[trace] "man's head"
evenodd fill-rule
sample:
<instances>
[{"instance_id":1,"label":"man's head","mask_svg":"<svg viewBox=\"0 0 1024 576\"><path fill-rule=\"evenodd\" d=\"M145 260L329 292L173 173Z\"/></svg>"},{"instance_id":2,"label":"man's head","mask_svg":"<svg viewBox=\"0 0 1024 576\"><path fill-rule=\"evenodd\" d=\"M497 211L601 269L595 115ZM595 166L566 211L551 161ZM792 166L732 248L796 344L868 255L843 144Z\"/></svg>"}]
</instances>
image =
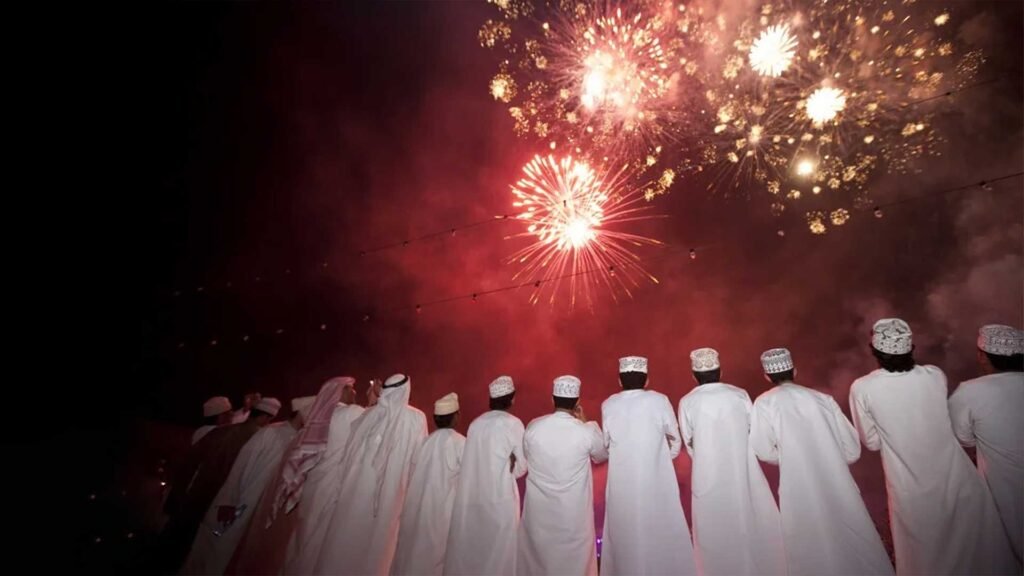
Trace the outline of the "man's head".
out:
<instances>
[{"instance_id":1,"label":"man's head","mask_svg":"<svg viewBox=\"0 0 1024 576\"><path fill-rule=\"evenodd\" d=\"M699 385L720 382L721 376L721 372L718 352L711 348L702 348L691 351L690 355L692 371L695 379Z\"/></svg>"},{"instance_id":2,"label":"man's head","mask_svg":"<svg viewBox=\"0 0 1024 576\"><path fill-rule=\"evenodd\" d=\"M979 363L985 373L1010 372L1024 372L1024 331L1005 325L985 325L979 331L977 343Z\"/></svg>"},{"instance_id":3,"label":"man's head","mask_svg":"<svg viewBox=\"0 0 1024 576\"><path fill-rule=\"evenodd\" d=\"M289 420L296 429L303 427L308 419L309 412L315 402L316 396L308 396L297 398L291 400L292 415Z\"/></svg>"},{"instance_id":4,"label":"man's head","mask_svg":"<svg viewBox=\"0 0 1024 576\"><path fill-rule=\"evenodd\" d=\"M277 415L281 407L281 403L276 398L261 398L252 408L249 415L248 422L254 422L261 427L270 423Z\"/></svg>"},{"instance_id":5,"label":"man's head","mask_svg":"<svg viewBox=\"0 0 1024 576\"><path fill-rule=\"evenodd\" d=\"M489 399L489 406L490 410L502 410L509 411L514 403L515 391L514 383L511 377L503 375L498 377L488 385Z\"/></svg>"},{"instance_id":6,"label":"man's head","mask_svg":"<svg viewBox=\"0 0 1024 576\"><path fill-rule=\"evenodd\" d=\"M648 379L648 362L647 358L636 356L628 356L619 359L619 378L620 384L624 390L631 390L642 389L647 385Z\"/></svg>"},{"instance_id":7,"label":"man's head","mask_svg":"<svg viewBox=\"0 0 1024 576\"><path fill-rule=\"evenodd\" d=\"M889 318L877 321L873 326L871 336L871 351L880 367L889 372L906 372L912 370L915 364L913 357L914 346L913 346L911 329L905 321L897 318Z\"/></svg>"},{"instance_id":8,"label":"man's head","mask_svg":"<svg viewBox=\"0 0 1024 576\"><path fill-rule=\"evenodd\" d=\"M563 375L555 379L553 383L553 394L552 392L553 403L556 409L571 411L575 410L579 402L581 383L580 379L571 375Z\"/></svg>"},{"instance_id":9,"label":"man's head","mask_svg":"<svg viewBox=\"0 0 1024 576\"><path fill-rule=\"evenodd\" d=\"M434 402L433 420L437 429L453 428L458 424L460 410L457 393L450 393Z\"/></svg>"},{"instance_id":10,"label":"man's head","mask_svg":"<svg viewBox=\"0 0 1024 576\"><path fill-rule=\"evenodd\" d=\"M231 423L232 413L232 408L229 398L222 396L209 398L203 405L203 410L204 422L209 425L222 425Z\"/></svg>"},{"instance_id":11,"label":"man's head","mask_svg":"<svg viewBox=\"0 0 1024 576\"><path fill-rule=\"evenodd\" d=\"M243 408L246 410L250 410L259 403L262 398L261 394L258 392L247 392L243 398Z\"/></svg>"},{"instance_id":12,"label":"man's head","mask_svg":"<svg viewBox=\"0 0 1024 576\"><path fill-rule=\"evenodd\" d=\"M775 348L765 351L761 356L761 361L765 376L768 381L775 385L785 382L792 382L795 377L796 372L791 354L786 348Z\"/></svg>"}]
</instances>

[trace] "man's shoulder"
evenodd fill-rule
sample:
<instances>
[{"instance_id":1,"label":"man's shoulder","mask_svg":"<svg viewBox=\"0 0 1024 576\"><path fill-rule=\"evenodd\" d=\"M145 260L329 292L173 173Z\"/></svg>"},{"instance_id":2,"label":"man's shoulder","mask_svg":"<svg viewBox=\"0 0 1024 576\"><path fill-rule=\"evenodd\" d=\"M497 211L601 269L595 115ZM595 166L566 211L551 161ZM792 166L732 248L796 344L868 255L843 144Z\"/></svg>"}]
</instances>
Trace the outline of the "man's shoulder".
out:
<instances>
[{"instance_id":1,"label":"man's shoulder","mask_svg":"<svg viewBox=\"0 0 1024 576\"><path fill-rule=\"evenodd\" d=\"M788 392L784 390L781 386L774 386L760 394L754 399L753 404L756 406L762 406L774 404L776 402L781 398L787 396Z\"/></svg>"},{"instance_id":2,"label":"man's shoulder","mask_svg":"<svg viewBox=\"0 0 1024 576\"><path fill-rule=\"evenodd\" d=\"M876 382L880 380L880 375L884 372L880 369L876 369L855 379L851 385L850 390L850 394L851 396L865 392L874 386Z\"/></svg>"},{"instance_id":3,"label":"man's shoulder","mask_svg":"<svg viewBox=\"0 0 1024 576\"><path fill-rule=\"evenodd\" d=\"M425 421L426 417L425 413L421 410L408 404L405 408L406 412L405 413L407 418L412 419Z\"/></svg>"}]
</instances>

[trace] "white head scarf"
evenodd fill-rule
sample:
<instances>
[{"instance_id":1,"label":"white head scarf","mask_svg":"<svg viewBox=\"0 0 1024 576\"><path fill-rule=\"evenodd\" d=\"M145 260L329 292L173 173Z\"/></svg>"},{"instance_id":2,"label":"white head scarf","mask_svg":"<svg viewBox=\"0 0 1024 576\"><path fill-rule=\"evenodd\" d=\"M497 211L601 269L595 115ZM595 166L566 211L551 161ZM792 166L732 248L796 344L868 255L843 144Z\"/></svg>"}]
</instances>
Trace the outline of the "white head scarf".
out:
<instances>
[{"instance_id":1,"label":"white head scarf","mask_svg":"<svg viewBox=\"0 0 1024 576\"><path fill-rule=\"evenodd\" d=\"M411 379L403 374L395 374L386 380L376 405L364 412L352 425L352 435L346 447L343 461L348 462L364 442L370 442L379 437L380 441L370 448L372 470L376 475L376 489L374 499L374 514L376 515L379 505L380 496L389 459L395 446L395 439L400 436L399 431L411 392Z\"/></svg>"}]
</instances>

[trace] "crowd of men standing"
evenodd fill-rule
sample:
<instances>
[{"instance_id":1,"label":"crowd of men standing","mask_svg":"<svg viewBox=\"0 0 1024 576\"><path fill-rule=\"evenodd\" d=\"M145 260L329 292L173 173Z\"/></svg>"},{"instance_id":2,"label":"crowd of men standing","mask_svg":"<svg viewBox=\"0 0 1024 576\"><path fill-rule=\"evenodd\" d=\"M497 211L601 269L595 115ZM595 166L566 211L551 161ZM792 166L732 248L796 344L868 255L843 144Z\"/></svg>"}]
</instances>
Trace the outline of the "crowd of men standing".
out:
<instances>
[{"instance_id":1,"label":"crowd of men standing","mask_svg":"<svg viewBox=\"0 0 1024 576\"><path fill-rule=\"evenodd\" d=\"M209 426L200 429L169 494L160 563L166 574L597 575L591 464L609 461L600 573L668 575L1020 574L1024 527L1024 331L999 324L979 330L978 357L984 376L962 383L948 400L946 377L938 367L914 363L911 329L900 319L883 319L874 324L870 348L880 368L854 381L850 393L851 423L831 396L800 385L791 352L780 347L762 353L761 364L773 387L752 402L744 389L723 382L719 352L705 347L690 354L696 387L681 399L676 412L665 395L648 389L648 360L635 355L619 359L618 377L623 390L603 401L601 425L587 419L580 405L581 381L569 374L553 380L553 412L524 425L512 412L517 389L509 376L500 376L489 385L490 410L471 422L466 438L455 430L460 416L458 397L454 392L434 402L432 434L423 412L409 405L411 379L401 373L371 384L367 409L355 404L354 378L331 378L315 396L292 399L289 420L271 424L282 404L273 398L253 398L241 422L223 397L209 400L204 407ZM861 445L882 452L896 562L895 571L848 467L860 457ZM684 514L672 460L685 448L692 458L692 537ZM779 466L778 505L757 461ZM518 478L526 475L526 492L521 514ZM977 447L977 469L961 446Z\"/></svg>"}]
</instances>

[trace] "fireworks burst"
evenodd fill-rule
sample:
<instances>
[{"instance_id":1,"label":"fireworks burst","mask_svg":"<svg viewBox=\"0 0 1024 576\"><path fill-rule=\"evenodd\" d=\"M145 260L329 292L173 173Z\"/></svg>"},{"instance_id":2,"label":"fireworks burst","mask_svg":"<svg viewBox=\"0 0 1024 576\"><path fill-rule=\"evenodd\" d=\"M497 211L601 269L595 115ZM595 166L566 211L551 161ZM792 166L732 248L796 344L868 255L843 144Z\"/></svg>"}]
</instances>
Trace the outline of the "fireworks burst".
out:
<instances>
[{"instance_id":1,"label":"fireworks burst","mask_svg":"<svg viewBox=\"0 0 1024 576\"><path fill-rule=\"evenodd\" d=\"M749 54L749 61L752 68L759 74L763 76L778 77L788 69L794 57L797 44L797 40L791 33L788 24L783 24L768 27L752 45Z\"/></svg>"},{"instance_id":2,"label":"fireworks burst","mask_svg":"<svg viewBox=\"0 0 1024 576\"><path fill-rule=\"evenodd\" d=\"M805 107L807 115L816 127L821 127L826 123L835 120L838 115L844 108L846 104L846 97L842 90L830 87L824 87L816 89L807 99Z\"/></svg>"},{"instance_id":3,"label":"fireworks burst","mask_svg":"<svg viewBox=\"0 0 1024 576\"><path fill-rule=\"evenodd\" d=\"M984 58L958 35L953 13L914 5L914 0L773 0L754 13L735 16L717 14L701 21L695 26L706 45L708 62L699 76L714 118L702 135L704 145L692 155L692 162L712 169L711 189L766 190L773 213L782 214L785 206L804 202L807 221L817 234L847 218L851 207L870 207L868 180L881 168L897 173L916 171L919 157L940 154L943 140L933 119L943 111L941 102L917 106L915 102L939 95L972 79ZM818 213L847 215L840 218L818 217ZM750 67L736 66L743 59Z\"/></svg>"},{"instance_id":4,"label":"fireworks burst","mask_svg":"<svg viewBox=\"0 0 1024 576\"><path fill-rule=\"evenodd\" d=\"M488 85L493 98L508 108L515 133L553 151L630 168L630 177L651 180L641 195L649 201L668 191L679 174L705 173L709 189L763 194L773 214L802 214L816 234L847 220L851 208L871 207L867 184L881 170L894 173L916 171L918 157L941 154L942 135L936 130L944 101L931 99L972 80L985 58L959 31L960 13L910 0L765 0L756 11L720 10L709 0L491 0L500 16L487 20L479 32L480 44L498 55L498 69ZM574 224L572 235L590 245L589 233L599 229L583 219ZM560 250L569 253L580 249L568 242Z\"/></svg>"},{"instance_id":5,"label":"fireworks burst","mask_svg":"<svg viewBox=\"0 0 1024 576\"><path fill-rule=\"evenodd\" d=\"M626 168L607 173L569 156L559 158L537 155L523 168L523 176L512 188L515 209L522 211L516 217L528 224L526 233L534 242L513 255L510 260L522 266L515 277L536 284L530 300L535 303L547 292L553 304L562 278L568 280L568 290L571 306L580 297L592 304L596 286L604 284L616 298L620 293L631 297L631 289L637 287L642 280L658 281L643 269L632 247L661 244L656 240L610 229L615 225L644 218L641 192L627 188Z\"/></svg>"},{"instance_id":6,"label":"fireworks burst","mask_svg":"<svg viewBox=\"0 0 1024 576\"><path fill-rule=\"evenodd\" d=\"M479 33L482 46L495 50L502 58L490 87L493 98L507 104L517 135L539 140L545 146L595 158L626 157L637 168L649 167L648 157L657 160L661 145L680 139L699 113L699 90L683 90L684 80L695 72L696 44L682 33L688 14L658 0L646 0L617 4L596 0L539 0L524 10L525 3L516 3L514 15L501 6L504 21L488 20Z\"/></svg>"}]
</instances>

